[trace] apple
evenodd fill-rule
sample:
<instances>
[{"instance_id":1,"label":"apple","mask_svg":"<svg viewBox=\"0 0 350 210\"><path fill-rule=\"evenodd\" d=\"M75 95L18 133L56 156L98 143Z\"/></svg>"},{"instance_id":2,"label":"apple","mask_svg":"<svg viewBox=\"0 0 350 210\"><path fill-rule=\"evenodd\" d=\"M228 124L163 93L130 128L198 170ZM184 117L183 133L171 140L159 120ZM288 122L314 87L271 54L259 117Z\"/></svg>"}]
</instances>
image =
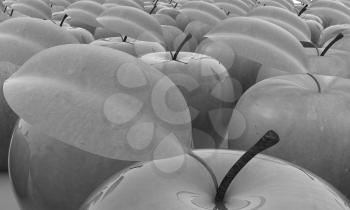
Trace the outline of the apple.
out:
<instances>
[{"instance_id":1,"label":"apple","mask_svg":"<svg viewBox=\"0 0 350 210\"><path fill-rule=\"evenodd\" d=\"M36 18L45 19L51 19L52 15L51 9L47 3L41 0L16 0L10 5L11 9L15 10L15 11L19 12L24 15Z\"/></svg>"},{"instance_id":2,"label":"apple","mask_svg":"<svg viewBox=\"0 0 350 210\"><path fill-rule=\"evenodd\" d=\"M91 45L95 45L107 47L125 52L136 57L139 57L146 54L156 52L161 52L165 51L165 48L160 44L156 42L152 42L136 40L132 39L126 40L124 36L124 38L120 37L107 37L109 38L105 38L97 40L96 40L90 43Z\"/></svg>"},{"instance_id":3,"label":"apple","mask_svg":"<svg viewBox=\"0 0 350 210\"><path fill-rule=\"evenodd\" d=\"M295 165L279 159L259 154L255 156L257 152L250 150L248 152L223 150L194 150L192 154L183 155L171 158L136 164L110 178L91 195L80 209L85 210L113 210L117 209L130 210L142 210L146 209L159 210L169 209L188 210L229 210L240 209L283 210L307 209L324 210L328 209L341 210L350 210L348 200L328 183L315 175ZM259 149L263 150L275 142L268 143L264 141L265 145ZM222 180L218 188L215 180ZM267 139L273 142L273 136ZM263 141L259 141L256 145L260 145Z\"/></svg>"},{"instance_id":4,"label":"apple","mask_svg":"<svg viewBox=\"0 0 350 210\"><path fill-rule=\"evenodd\" d=\"M258 74L261 67L269 68L273 68L292 73L301 73L306 72L307 61L303 46L300 43L292 34L277 25L255 17L231 17L224 20L213 28L204 36L208 38L203 40L197 48L196 52L208 55L214 57L224 64L231 77L243 92L253 85L254 85ZM236 93L237 100L241 93Z\"/></svg>"},{"instance_id":5,"label":"apple","mask_svg":"<svg viewBox=\"0 0 350 210\"><path fill-rule=\"evenodd\" d=\"M225 12L227 16L242 16L246 15L247 11L246 11L240 7L230 3L226 2L217 2L214 4Z\"/></svg>"},{"instance_id":6,"label":"apple","mask_svg":"<svg viewBox=\"0 0 350 210\"><path fill-rule=\"evenodd\" d=\"M0 171L4 171L7 170L7 158L11 135L17 118L15 114L9 107L4 98L2 88L5 80L9 77L27 60L32 56L42 50L57 45L73 43L79 43L72 35L64 31L53 23L38 19L26 17L19 18L12 18L0 23L0 44L1 48L0 53L0 127Z\"/></svg>"},{"instance_id":7,"label":"apple","mask_svg":"<svg viewBox=\"0 0 350 210\"><path fill-rule=\"evenodd\" d=\"M21 119L15 128L12 138L9 156L9 172L14 191L18 201L22 209L31 210L60 210L64 209L69 210L76 210L84 201L88 195L106 179L115 173L136 162L135 161L119 160L111 159L93 154L79 149L48 136Z\"/></svg>"},{"instance_id":8,"label":"apple","mask_svg":"<svg viewBox=\"0 0 350 210\"><path fill-rule=\"evenodd\" d=\"M198 42L199 43L205 39L204 37L206 33L208 33L211 29L212 27L207 24L200 21L191 21L191 22L187 24L186 28L184 30L185 33L188 34L192 34L192 35Z\"/></svg>"},{"instance_id":9,"label":"apple","mask_svg":"<svg viewBox=\"0 0 350 210\"><path fill-rule=\"evenodd\" d=\"M350 64L349 60L350 52L348 51L333 49L331 49L334 45L344 37L342 32L333 38L330 43L323 48L325 49L319 49L319 54L313 55L308 56L308 68L310 73L325 75L336 76L342 77L350 79L350 72L349 70Z\"/></svg>"},{"instance_id":10,"label":"apple","mask_svg":"<svg viewBox=\"0 0 350 210\"><path fill-rule=\"evenodd\" d=\"M143 10L143 4L141 5L138 1L128 0L106 0L102 5L102 6L107 8L117 6L129 6L137 8Z\"/></svg>"},{"instance_id":11,"label":"apple","mask_svg":"<svg viewBox=\"0 0 350 210\"><path fill-rule=\"evenodd\" d=\"M149 53L139 58L157 69L169 77L181 90L190 108L192 121L193 145L194 148L226 148L227 144L225 140L227 132L227 127L234 105L234 93L233 86L226 68L215 59L209 56L201 54L189 52L179 52L182 45L192 37L188 36L180 45L176 52L169 52Z\"/></svg>"},{"instance_id":12,"label":"apple","mask_svg":"<svg viewBox=\"0 0 350 210\"><path fill-rule=\"evenodd\" d=\"M174 19L167 15L163 14L152 14L152 16L154 16L161 25L165 25L176 26L176 23Z\"/></svg>"},{"instance_id":13,"label":"apple","mask_svg":"<svg viewBox=\"0 0 350 210\"><path fill-rule=\"evenodd\" d=\"M3 88L2 88L4 81L14 73L14 72L20 67L9 62L0 61L0 140L0 173L3 171L7 171L8 165L8 153L10 142L11 137L13 129L18 118L17 116L10 108L7 104L3 95Z\"/></svg>"},{"instance_id":14,"label":"apple","mask_svg":"<svg viewBox=\"0 0 350 210\"><path fill-rule=\"evenodd\" d=\"M78 209L85 198L102 180L132 163L168 157L184 153L190 148L192 141L190 118L190 113L185 100L178 88L163 74L133 56L123 52L105 47L77 44L53 47L38 53L21 66L4 84L4 95L9 105L21 118L13 136L10 154L10 175L18 201L23 209L47 210Z\"/></svg>"},{"instance_id":15,"label":"apple","mask_svg":"<svg viewBox=\"0 0 350 210\"><path fill-rule=\"evenodd\" d=\"M296 37L298 40L303 41L310 41L311 36L311 32L306 23L300 18L296 15L290 11L282 8L270 6L265 6L263 7L258 7L251 10L248 14L248 16L254 17L258 17L259 19L263 19L273 23L285 29Z\"/></svg>"},{"instance_id":16,"label":"apple","mask_svg":"<svg viewBox=\"0 0 350 210\"><path fill-rule=\"evenodd\" d=\"M67 21L71 26L84 28L92 33L94 33L95 29L100 26L96 19L105 9L102 5L96 2L88 0L84 0L82 1L78 1L71 4L63 11L59 13L64 14L68 14L71 18Z\"/></svg>"},{"instance_id":17,"label":"apple","mask_svg":"<svg viewBox=\"0 0 350 210\"><path fill-rule=\"evenodd\" d=\"M120 36L120 33L118 33L112 30L104 28L105 27L97 27L94 32L94 36L96 40L104 38Z\"/></svg>"},{"instance_id":18,"label":"apple","mask_svg":"<svg viewBox=\"0 0 350 210\"><path fill-rule=\"evenodd\" d=\"M241 0L237 1L225 0L216 0L215 3L228 3L237 7L244 11L245 15L251 8L251 7L247 1L243 1ZM255 2L254 5L255 7Z\"/></svg>"},{"instance_id":19,"label":"apple","mask_svg":"<svg viewBox=\"0 0 350 210\"><path fill-rule=\"evenodd\" d=\"M126 53L105 47L77 44L69 44L50 48L38 53L30 59L4 83L4 95L11 109L32 126L51 137L91 153L115 159L139 161L153 159L152 152L159 147L171 142L178 143L185 151L192 143L190 111L182 94L171 80L157 70L136 58Z\"/></svg>"},{"instance_id":20,"label":"apple","mask_svg":"<svg viewBox=\"0 0 350 210\"><path fill-rule=\"evenodd\" d=\"M156 18L145 12L139 9L133 7L123 6L120 6L107 9L96 18L97 22L107 29L118 33L124 36L130 37L138 40L145 41L150 41L157 42L163 45L164 43L161 27L159 23Z\"/></svg>"},{"instance_id":21,"label":"apple","mask_svg":"<svg viewBox=\"0 0 350 210\"><path fill-rule=\"evenodd\" d=\"M350 109L349 105L350 101L350 80L339 77L307 74L292 74L294 75L279 76L263 80L253 86L241 97L236 106L232 116L229 128L229 148L234 149L243 149L248 148L253 139L261 135L269 129L275 130L280 136L282 141L275 147L265 153L297 164L311 171L329 182L348 197L350 197L350 187L346 183L350 183L350 173L348 160L350 159L350 131L348 127L350 116Z\"/></svg>"},{"instance_id":22,"label":"apple","mask_svg":"<svg viewBox=\"0 0 350 210\"><path fill-rule=\"evenodd\" d=\"M181 30L177 27L168 25L162 25L161 27L162 29L163 37L165 44L165 49L168 51L174 51L178 48L175 45L175 41L177 41L178 43L177 37L185 35L186 37L186 34Z\"/></svg>"}]
</instances>

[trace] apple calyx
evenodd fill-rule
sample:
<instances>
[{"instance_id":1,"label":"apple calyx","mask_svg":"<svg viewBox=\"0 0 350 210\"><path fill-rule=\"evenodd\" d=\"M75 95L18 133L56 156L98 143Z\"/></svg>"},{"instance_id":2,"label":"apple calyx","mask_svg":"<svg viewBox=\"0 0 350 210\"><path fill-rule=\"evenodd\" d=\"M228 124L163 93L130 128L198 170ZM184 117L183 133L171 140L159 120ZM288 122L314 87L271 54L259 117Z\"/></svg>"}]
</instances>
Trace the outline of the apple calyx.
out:
<instances>
[{"instance_id":1,"label":"apple calyx","mask_svg":"<svg viewBox=\"0 0 350 210\"><path fill-rule=\"evenodd\" d=\"M300 16L307 10L308 4L307 4L298 12L298 16Z\"/></svg>"},{"instance_id":2,"label":"apple calyx","mask_svg":"<svg viewBox=\"0 0 350 210\"><path fill-rule=\"evenodd\" d=\"M175 54L172 54L171 50L170 52L172 60L176 60L178 55L185 43L191 39L192 37L192 36L189 32L189 35L188 33L182 42L181 42L176 51Z\"/></svg>"},{"instance_id":3,"label":"apple calyx","mask_svg":"<svg viewBox=\"0 0 350 210\"><path fill-rule=\"evenodd\" d=\"M253 146L244 153L236 162L227 173L221 182L218 188L217 189L216 197L215 198L215 202L217 206L223 206L223 202L224 200L225 194L231 183L235 177L248 162L255 156L259 153L271 147L277 143L279 142L279 138L278 134L274 131L273 130L269 130L269 131L265 133L263 137Z\"/></svg>"},{"instance_id":4,"label":"apple calyx","mask_svg":"<svg viewBox=\"0 0 350 210\"><path fill-rule=\"evenodd\" d=\"M152 14L157 7L158 0L154 1L154 2L153 6L154 5L150 12L148 13L151 14Z\"/></svg>"},{"instance_id":5,"label":"apple calyx","mask_svg":"<svg viewBox=\"0 0 350 210\"><path fill-rule=\"evenodd\" d=\"M325 48L320 55L320 56L324 56L331 47L338 41L344 37L345 36L341 33L339 33Z\"/></svg>"},{"instance_id":6,"label":"apple calyx","mask_svg":"<svg viewBox=\"0 0 350 210\"><path fill-rule=\"evenodd\" d=\"M68 16L69 15L65 14L64 15L59 25L61 27L62 27L64 22Z\"/></svg>"},{"instance_id":7,"label":"apple calyx","mask_svg":"<svg viewBox=\"0 0 350 210\"><path fill-rule=\"evenodd\" d=\"M316 84L318 89L318 93L321 93L321 87L319 82L315 76L310 73L305 73L312 78L315 82Z\"/></svg>"}]
</instances>

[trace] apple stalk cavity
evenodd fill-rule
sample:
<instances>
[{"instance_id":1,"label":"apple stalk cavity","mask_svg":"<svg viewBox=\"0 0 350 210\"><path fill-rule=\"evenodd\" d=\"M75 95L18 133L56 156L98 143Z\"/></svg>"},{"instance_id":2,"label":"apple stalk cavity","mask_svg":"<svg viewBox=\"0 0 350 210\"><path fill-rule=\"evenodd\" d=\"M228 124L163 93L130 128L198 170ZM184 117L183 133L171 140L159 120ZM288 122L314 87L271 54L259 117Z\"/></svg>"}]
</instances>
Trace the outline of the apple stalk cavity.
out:
<instances>
[{"instance_id":1,"label":"apple stalk cavity","mask_svg":"<svg viewBox=\"0 0 350 210\"><path fill-rule=\"evenodd\" d=\"M226 191L235 177L248 162L255 156L261 152L271 147L279 142L279 137L277 133L271 130L269 130L258 142L243 154L231 168L227 173L221 182L217 190L216 196L215 199L216 205L221 206L222 206ZM217 207L219 208L217 209L223 209L221 208Z\"/></svg>"}]
</instances>

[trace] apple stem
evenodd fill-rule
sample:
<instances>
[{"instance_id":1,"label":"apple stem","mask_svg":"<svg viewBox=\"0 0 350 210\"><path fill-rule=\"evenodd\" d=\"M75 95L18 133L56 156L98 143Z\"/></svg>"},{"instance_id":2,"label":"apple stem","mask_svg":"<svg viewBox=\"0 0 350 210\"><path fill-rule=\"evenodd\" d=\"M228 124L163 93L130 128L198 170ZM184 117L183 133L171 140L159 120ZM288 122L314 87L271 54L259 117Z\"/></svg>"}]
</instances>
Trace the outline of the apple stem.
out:
<instances>
[{"instance_id":1,"label":"apple stem","mask_svg":"<svg viewBox=\"0 0 350 210\"><path fill-rule=\"evenodd\" d=\"M324 56L327 52L336 42L344 37L345 36L341 33L339 33L325 48L320 55L320 56Z\"/></svg>"},{"instance_id":2,"label":"apple stem","mask_svg":"<svg viewBox=\"0 0 350 210\"><path fill-rule=\"evenodd\" d=\"M321 87L319 82L315 76L310 73L305 73L308 75L314 80L316 84L318 89L318 93L321 93Z\"/></svg>"},{"instance_id":3,"label":"apple stem","mask_svg":"<svg viewBox=\"0 0 350 210\"><path fill-rule=\"evenodd\" d=\"M158 0L156 0L154 3L154 5L149 14L152 14L156 8L157 6Z\"/></svg>"},{"instance_id":4,"label":"apple stem","mask_svg":"<svg viewBox=\"0 0 350 210\"><path fill-rule=\"evenodd\" d=\"M176 8L178 4L178 2L176 2L173 8Z\"/></svg>"},{"instance_id":5,"label":"apple stem","mask_svg":"<svg viewBox=\"0 0 350 210\"><path fill-rule=\"evenodd\" d=\"M3 13L4 12L5 13L7 9L8 6L5 6L4 9Z\"/></svg>"},{"instance_id":6,"label":"apple stem","mask_svg":"<svg viewBox=\"0 0 350 210\"><path fill-rule=\"evenodd\" d=\"M176 60L179 53L183 47L185 43L191 39L192 37L192 36L190 33L186 35L186 36L177 49L174 55L172 55L172 60Z\"/></svg>"},{"instance_id":7,"label":"apple stem","mask_svg":"<svg viewBox=\"0 0 350 210\"><path fill-rule=\"evenodd\" d=\"M126 36L123 37L122 35L122 41L125 42L126 42L126 41L128 37Z\"/></svg>"},{"instance_id":8,"label":"apple stem","mask_svg":"<svg viewBox=\"0 0 350 210\"><path fill-rule=\"evenodd\" d=\"M278 134L274 131L273 130L269 130L259 141L241 156L227 173L221 182L217 190L215 201L218 204L223 203L224 198L225 194L231 183L235 177L248 162L255 156L259 153L269 148L279 142L279 138Z\"/></svg>"},{"instance_id":9,"label":"apple stem","mask_svg":"<svg viewBox=\"0 0 350 210\"><path fill-rule=\"evenodd\" d=\"M308 4L307 4L299 11L298 16L300 16L307 10Z\"/></svg>"},{"instance_id":10,"label":"apple stem","mask_svg":"<svg viewBox=\"0 0 350 210\"><path fill-rule=\"evenodd\" d=\"M14 10L13 8L10 13L11 18L12 17Z\"/></svg>"},{"instance_id":11,"label":"apple stem","mask_svg":"<svg viewBox=\"0 0 350 210\"><path fill-rule=\"evenodd\" d=\"M62 27L65 20L68 16L69 15L65 14L64 15L61 21L59 26Z\"/></svg>"},{"instance_id":12,"label":"apple stem","mask_svg":"<svg viewBox=\"0 0 350 210\"><path fill-rule=\"evenodd\" d=\"M313 43L312 42L304 41L300 41L300 42L303 46L305 48L311 48L309 47L314 48L315 48L317 52L317 56L321 55L320 54L318 47Z\"/></svg>"},{"instance_id":13,"label":"apple stem","mask_svg":"<svg viewBox=\"0 0 350 210\"><path fill-rule=\"evenodd\" d=\"M218 189L218 183L214 172L210 166L204 161L199 157L191 151L188 154L195 159L204 166L209 173L213 181L215 188L216 189Z\"/></svg>"}]
</instances>

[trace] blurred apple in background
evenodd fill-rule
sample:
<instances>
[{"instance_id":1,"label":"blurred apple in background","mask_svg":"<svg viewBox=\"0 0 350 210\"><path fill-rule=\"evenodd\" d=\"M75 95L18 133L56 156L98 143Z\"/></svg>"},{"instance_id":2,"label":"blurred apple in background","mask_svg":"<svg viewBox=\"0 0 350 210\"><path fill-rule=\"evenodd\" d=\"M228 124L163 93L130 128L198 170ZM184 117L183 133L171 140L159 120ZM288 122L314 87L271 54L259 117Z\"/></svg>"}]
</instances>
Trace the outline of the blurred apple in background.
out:
<instances>
[{"instance_id":1,"label":"blurred apple in background","mask_svg":"<svg viewBox=\"0 0 350 210\"><path fill-rule=\"evenodd\" d=\"M241 91L235 94L237 100L242 93L255 84L257 76L262 66L266 69L279 69L288 73L306 73L307 61L303 46L300 43L298 39L287 31L277 25L264 20L259 19L255 17L232 17L224 20L213 28L205 35L206 39L200 43L196 50L196 52L211 56L219 60L227 69L231 77L236 82L235 87L239 85Z\"/></svg>"},{"instance_id":2,"label":"blurred apple in background","mask_svg":"<svg viewBox=\"0 0 350 210\"><path fill-rule=\"evenodd\" d=\"M194 154L202 159L202 163L189 154L166 159L137 164L117 174L100 186L89 198L80 210L113 210L117 209L132 210L142 210L146 209L161 210L168 209L191 210L220 210L237 209L286 210L305 209L326 210L330 209L339 210L349 210L349 201L329 184L306 170L282 160L264 155L258 155L246 163L253 156L249 151L244 156L242 151L214 150L194 150ZM235 162L235 164L231 169L235 172L232 183L227 186L227 191L220 201L221 188L217 189L213 181L226 179L230 172L226 173ZM210 176L210 172L203 167L205 163L211 168L214 178ZM243 169L234 166L246 164ZM226 182L222 181L220 185Z\"/></svg>"},{"instance_id":3,"label":"blurred apple in background","mask_svg":"<svg viewBox=\"0 0 350 210\"><path fill-rule=\"evenodd\" d=\"M80 27L85 29L92 33L94 33L95 29L101 25L96 21L96 19L105 9L101 4L93 1L87 0L83 0L81 1L77 1L71 4L64 10L53 15L62 15L66 14L70 16L71 18L67 20L68 24L74 27Z\"/></svg>"},{"instance_id":4,"label":"blurred apple in background","mask_svg":"<svg viewBox=\"0 0 350 210\"><path fill-rule=\"evenodd\" d=\"M227 132L227 127L234 105L234 90L228 73L225 67L217 60L209 56L201 54L189 52L180 52L181 46L192 37L188 35L175 52L163 52L147 54L141 57L141 60L151 65L169 77L181 90L190 108L192 121L194 148L227 148L227 143L225 139Z\"/></svg>"},{"instance_id":5,"label":"blurred apple in background","mask_svg":"<svg viewBox=\"0 0 350 210\"><path fill-rule=\"evenodd\" d=\"M257 138L269 129L274 129L281 136L281 142L275 147L265 153L297 164L311 171L329 182L348 197L350 197L350 186L344 183L350 183L350 168L349 164L350 154L350 132L349 128L350 118L350 81L347 79L331 76L299 74L300 75L292 75L282 76L266 79L258 83L248 90L240 99L237 104L232 116L229 129L229 148L234 149L247 149L252 143L253 139Z\"/></svg>"},{"instance_id":6,"label":"blurred apple in background","mask_svg":"<svg viewBox=\"0 0 350 210\"><path fill-rule=\"evenodd\" d=\"M14 132L10 154L10 174L18 201L23 209L47 210L78 209L82 202L101 181L136 161L142 161L174 156L185 152L192 145L191 122L190 113L186 102L178 88L163 74L133 56L120 51L104 47L90 45L72 44L53 47L35 55L4 83L4 94L10 106L22 119Z\"/></svg>"},{"instance_id":7,"label":"blurred apple in background","mask_svg":"<svg viewBox=\"0 0 350 210\"><path fill-rule=\"evenodd\" d=\"M71 35L67 32L63 31L60 27L50 22L34 18L24 17L18 17L1 22L0 27L0 87L1 85L0 92L0 171L6 171L7 169L8 150L11 136L17 117L13 111L8 106L3 96L2 86L4 81L10 76L27 60L32 56L42 50L57 45L73 43L78 43L78 41Z\"/></svg>"},{"instance_id":8,"label":"blurred apple in background","mask_svg":"<svg viewBox=\"0 0 350 210\"><path fill-rule=\"evenodd\" d=\"M125 52L136 57L138 57L149 53L158 52L164 52L165 48L160 44L156 42L154 42L135 40L130 38L126 40L125 41L125 37L124 37L118 36L120 37L110 37L97 40L94 41L89 44L94 45L107 47Z\"/></svg>"}]
</instances>

